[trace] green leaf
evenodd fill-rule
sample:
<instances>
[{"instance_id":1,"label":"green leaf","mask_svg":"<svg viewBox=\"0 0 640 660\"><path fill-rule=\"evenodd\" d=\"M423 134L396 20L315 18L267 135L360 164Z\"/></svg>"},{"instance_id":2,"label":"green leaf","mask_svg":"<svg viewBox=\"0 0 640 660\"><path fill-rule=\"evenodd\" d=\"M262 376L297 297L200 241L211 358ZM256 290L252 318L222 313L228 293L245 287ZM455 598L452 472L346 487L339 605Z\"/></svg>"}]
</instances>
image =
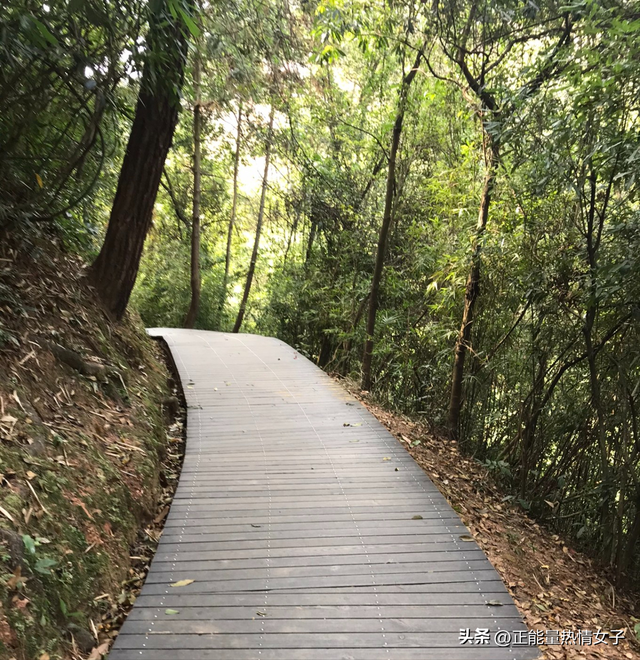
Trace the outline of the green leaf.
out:
<instances>
[{"instance_id":1,"label":"green leaf","mask_svg":"<svg viewBox=\"0 0 640 660\"><path fill-rule=\"evenodd\" d=\"M196 37L200 36L201 32L199 28L188 13L180 7L177 7L182 19L192 35Z\"/></svg>"},{"instance_id":2,"label":"green leaf","mask_svg":"<svg viewBox=\"0 0 640 660\"><path fill-rule=\"evenodd\" d=\"M36 551L36 542L31 536L27 535L23 535L23 542L26 549L30 554L35 555Z\"/></svg>"},{"instance_id":3,"label":"green leaf","mask_svg":"<svg viewBox=\"0 0 640 660\"><path fill-rule=\"evenodd\" d=\"M57 565L56 561L50 558L45 557L37 561L34 567L37 572L44 575L50 575L51 573L50 569Z\"/></svg>"},{"instance_id":4,"label":"green leaf","mask_svg":"<svg viewBox=\"0 0 640 660\"><path fill-rule=\"evenodd\" d=\"M174 609L166 609L165 612L166 615L174 615L178 613L179 613L179 611Z\"/></svg>"},{"instance_id":5,"label":"green leaf","mask_svg":"<svg viewBox=\"0 0 640 660\"><path fill-rule=\"evenodd\" d=\"M169 0L167 3L167 7L171 15L175 20L177 17L177 9L179 9L176 4L175 0Z\"/></svg>"},{"instance_id":6,"label":"green leaf","mask_svg":"<svg viewBox=\"0 0 640 660\"><path fill-rule=\"evenodd\" d=\"M53 45L58 45L58 41L54 35L49 31L46 25L37 19L33 18L34 25L43 38L48 42Z\"/></svg>"}]
</instances>

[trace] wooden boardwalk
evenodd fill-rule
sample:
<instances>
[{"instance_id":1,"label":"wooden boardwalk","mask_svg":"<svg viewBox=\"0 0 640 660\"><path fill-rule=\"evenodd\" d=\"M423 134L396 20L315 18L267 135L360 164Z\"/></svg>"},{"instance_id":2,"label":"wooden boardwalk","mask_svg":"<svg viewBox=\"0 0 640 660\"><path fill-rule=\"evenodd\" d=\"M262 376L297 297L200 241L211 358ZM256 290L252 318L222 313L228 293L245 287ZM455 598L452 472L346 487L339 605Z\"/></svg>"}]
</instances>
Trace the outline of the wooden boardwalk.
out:
<instances>
[{"instance_id":1,"label":"wooden boardwalk","mask_svg":"<svg viewBox=\"0 0 640 660\"><path fill-rule=\"evenodd\" d=\"M308 360L279 340L257 336L168 329L150 331L166 338L178 367L188 402L187 448L181 480L149 576L109 656L109 660L513 660L538 658L537 648L525 646L496 647L493 634L526 629L502 581L476 543L463 540L468 533L455 512L405 450L368 411ZM490 644L460 644L460 630L468 628L473 637L477 629L490 629ZM182 580L194 580L186 586L170 586Z\"/></svg>"}]
</instances>

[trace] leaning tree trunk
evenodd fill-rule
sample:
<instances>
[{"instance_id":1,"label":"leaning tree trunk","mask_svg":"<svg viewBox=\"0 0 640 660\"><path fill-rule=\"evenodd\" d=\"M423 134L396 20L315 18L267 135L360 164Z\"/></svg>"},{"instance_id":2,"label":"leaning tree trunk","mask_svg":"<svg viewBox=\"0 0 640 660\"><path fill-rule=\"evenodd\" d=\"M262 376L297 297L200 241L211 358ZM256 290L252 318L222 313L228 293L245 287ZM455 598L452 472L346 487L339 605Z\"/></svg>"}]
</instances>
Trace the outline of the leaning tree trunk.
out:
<instances>
[{"instance_id":1,"label":"leaning tree trunk","mask_svg":"<svg viewBox=\"0 0 640 660\"><path fill-rule=\"evenodd\" d=\"M455 349L448 423L449 431L452 437L458 437L462 399L462 390L465 356L471 341L474 310L480 291L481 257L482 238L485 231L489 215L489 211L497 174L499 150L498 144L493 141L490 136L486 135L486 167L475 238L473 247L471 267L466 284L463 317Z\"/></svg>"},{"instance_id":2,"label":"leaning tree trunk","mask_svg":"<svg viewBox=\"0 0 640 660\"><path fill-rule=\"evenodd\" d=\"M236 141L236 147L234 157L233 189L232 196L232 207L228 226L224 273L221 293L218 311L218 317L221 317L226 302L231 256L232 240L237 210L238 177L241 139L242 135L241 131L242 123L242 101L240 101L238 107L238 119Z\"/></svg>"},{"instance_id":3,"label":"leaning tree trunk","mask_svg":"<svg viewBox=\"0 0 640 660\"><path fill-rule=\"evenodd\" d=\"M194 66L194 77L195 99L193 114L193 137L194 145L193 172L194 184L191 227L191 261L190 268L191 302L184 323L185 328L193 328L197 317L200 303L201 289L200 254L201 234L200 216L201 194L201 143L202 121L201 98L201 68L200 53L197 51Z\"/></svg>"},{"instance_id":4,"label":"leaning tree trunk","mask_svg":"<svg viewBox=\"0 0 640 660\"><path fill-rule=\"evenodd\" d=\"M409 88L417 72L423 52L420 49L413 67L408 74L404 76L401 87L396 117L392 134L391 147L388 163L385 202L382 225L380 230L374 271L369 298L369 306L366 329L366 336L362 364L362 390L369 390L371 386L371 373L374 337L380 285L382 277L388 235L391 222L395 188L395 174L397 155L399 147Z\"/></svg>"},{"instance_id":5,"label":"leaning tree trunk","mask_svg":"<svg viewBox=\"0 0 640 660\"><path fill-rule=\"evenodd\" d=\"M172 19L165 0L151 18L147 44L148 57L144 69L132 127L118 182L105 239L100 252L90 269L90 277L108 312L118 321L124 315L136 278L146 236L152 221L152 213L167 153L171 145L179 111L179 92L182 86L187 48L187 41L180 19Z\"/></svg>"},{"instance_id":6,"label":"leaning tree trunk","mask_svg":"<svg viewBox=\"0 0 640 660\"><path fill-rule=\"evenodd\" d=\"M258 254L259 244L264 214L270 157L273 134L274 110L274 106L272 105L270 114L265 159L265 165L263 177L260 203L255 237L251 260L245 285L243 296L238 314L233 330L234 333L238 333L241 327L246 312L246 308L253 280Z\"/></svg>"}]
</instances>

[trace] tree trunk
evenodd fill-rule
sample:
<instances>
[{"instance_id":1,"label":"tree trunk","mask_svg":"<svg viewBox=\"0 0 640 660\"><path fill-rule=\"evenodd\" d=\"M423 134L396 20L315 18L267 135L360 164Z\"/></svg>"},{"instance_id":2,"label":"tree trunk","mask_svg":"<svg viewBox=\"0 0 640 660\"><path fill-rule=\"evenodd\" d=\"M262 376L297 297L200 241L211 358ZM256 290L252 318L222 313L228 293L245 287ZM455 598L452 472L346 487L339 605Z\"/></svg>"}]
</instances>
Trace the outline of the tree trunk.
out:
<instances>
[{"instance_id":1,"label":"tree trunk","mask_svg":"<svg viewBox=\"0 0 640 660\"><path fill-rule=\"evenodd\" d=\"M195 100L193 112L193 139L194 145L193 168L194 185L191 228L191 271L190 275L191 293L191 302L184 323L185 328L193 328L198 314L201 292L200 251L200 233L201 229L200 220L201 190L201 140L202 122L201 99L201 68L200 53L196 52L194 67L194 78Z\"/></svg>"},{"instance_id":2,"label":"tree trunk","mask_svg":"<svg viewBox=\"0 0 640 660\"><path fill-rule=\"evenodd\" d=\"M366 337L362 362L362 379L361 386L363 390L370 390L372 379L371 373L374 336L380 286L382 277L389 230L391 223L395 189L395 174L397 155L399 147L409 88L416 74L423 52L420 49L413 67L403 79L400 92L396 117L392 134L391 146L388 163L385 200L382 224L380 230L376 258L369 299L369 306L366 329Z\"/></svg>"},{"instance_id":3,"label":"tree trunk","mask_svg":"<svg viewBox=\"0 0 640 660\"><path fill-rule=\"evenodd\" d=\"M488 120L502 125L516 107L510 104L503 108L488 89L484 76L474 77L468 65L466 58L469 53L467 49L467 40L475 20L478 3L473 3L467 24L461 36L461 42L454 56L450 56L460 69L469 87L480 101L484 137L486 148L486 171L481 199L477 229L472 254L472 263L466 286L463 317L455 348L448 421L449 433L454 438L458 437L459 432L465 356L471 342L472 326L474 318L474 308L479 294L481 259L481 239L485 230L499 162L499 141L488 133L486 126ZM521 86L520 100L536 94L543 84L553 76L557 69L557 58L569 40L572 27L571 21L568 16L564 20L564 28L555 47L545 63L535 76Z\"/></svg>"},{"instance_id":4,"label":"tree trunk","mask_svg":"<svg viewBox=\"0 0 640 660\"><path fill-rule=\"evenodd\" d=\"M179 91L182 87L187 47L187 41L180 19L172 19L164 1L160 10L151 16L146 51L151 55L145 64L132 127L120 174L116 193L104 242L97 258L91 267L89 276L107 310L117 321L124 315L136 278L147 232L151 226L153 209L167 153L171 145L179 111Z\"/></svg>"},{"instance_id":5,"label":"tree trunk","mask_svg":"<svg viewBox=\"0 0 640 660\"><path fill-rule=\"evenodd\" d=\"M242 117L242 101L239 101L238 108L236 147L234 157L233 189L232 194L232 207L228 226L224 274L218 312L219 323L226 302L231 255L232 240L237 210L238 175L240 154Z\"/></svg>"},{"instance_id":6,"label":"tree trunk","mask_svg":"<svg viewBox=\"0 0 640 660\"><path fill-rule=\"evenodd\" d=\"M636 551L636 547L640 538L640 488L638 488L635 501L635 514L633 522L630 526L626 539L626 546L622 561L617 568L618 576L618 582L622 582L622 576L627 569L633 569L634 561L637 555Z\"/></svg>"},{"instance_id":7,"label":"tree trunk","mask_svg":"<svg viewBox=\"0 0 640 660\"><path fill-rule=\"evenodd\" d=\"M286 266L287 259L290 251L291 245L296 235L300 216L300 210L298 209L295 214L290 235L289 233L286 249L283 258L283 270Z\"/></svg>"},{"instance_id":8,"label":"tree trunk","mask_svg":"<svg viewBox=\"0 0 640 660\"><path fill-rule=\"evenodd\" d=\"M605 423L606 417L602 401L601 386L596 362L597 354L593 344L593 331L599 312L597 298L598 283L597 279L599 247L609 193L607 193L600 213L597 212L597 173L592 169L588 178L590 190L588 206L586 213L587 222L585 236L588 271L588 299L583 328L588 365L592 407L595 412L595 430L600 456L603 490L601 504L601 524L603 529L604 549L613 550L615 546L613 512L616 491L623 495L620 484L615 484L612 478Z\"/></svg>"},{"instance_id":9,"label":"tree trunk","mask_svg":"<svg viewBox=\"0 0 640 660\"><path fill-rule=\"evenodd\" d=\"M233 330L234 333L238 333L240 329L245 315L247 303L250 292L258 255L259 243L264 214L267 187L271 148L273 134L274 106L272 105L270 114L265 159L265 164L256 232L251 260L248 272L242 300L236 321Z\"/></svg>"},{"instance_id":10,"label":"tree trunk","mask_svg":"<svg viewBox=\"0 0 640 660\"><path fill-rule=\"evenodd\" d=\"M332 350L332 342L330 337L325 333L322 334L319 354L317 360L317 364L320 368L324 369L331 360Z\"/></svg>"},{"instance_id":11,"label":"tree trunk","mask_svg":"<svg viewBox=\"0 0 640 660\"><path fill-rule=\"evenodd\" d=\"M525 405L523 417L525 417L524 428L521 433L520 462L520 499L526 500L529 481L529 472L532 461L532 451L538 423L542 410L540 403L545 380L544 376L547 371L547 356L544 354L539 357L537 372L533 374L533 381L529 401ZM533 338L535 344L540 327L538 326Z\"/></svg>"},{"instance_id":12,"label":"tree trunk","mask_svg":"<svg viewBox=\"0 0 640 660\"><path fill-rule=\"evenodd\" d=\"M481 257L482 238L486 228L498 168L499 148L492 140L490 136L485 135L486 145L486 169L480 203L479 214L472 254L472 260L470 272L466 284L463 317L455 349L449 410L448 425L450 434L454 438L458 436L462 399L462 389L464 370L464 365L467 349L471 342L472 328L474 317L474 310L480 291Z\"/></svg>"},{"instance_id":13,"label":"tree trunk","mask_svg":"<svg viewBox=\"0 0 640 660\"><path fill-rule=\"evenodd\" d=\"M310 232L308 238L305 256L305 267L308 265L316 235L317 229L317 224L314 216L311 220Z\"/></svg>"}]
</instances>

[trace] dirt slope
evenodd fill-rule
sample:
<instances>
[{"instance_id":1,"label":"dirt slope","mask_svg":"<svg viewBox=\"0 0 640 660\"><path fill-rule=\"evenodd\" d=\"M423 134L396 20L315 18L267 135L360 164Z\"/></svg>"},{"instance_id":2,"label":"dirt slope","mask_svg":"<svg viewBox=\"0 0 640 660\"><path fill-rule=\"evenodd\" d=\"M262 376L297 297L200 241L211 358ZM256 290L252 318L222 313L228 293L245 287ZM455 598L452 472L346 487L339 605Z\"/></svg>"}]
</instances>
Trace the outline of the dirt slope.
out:
<instances>
[{"instance_id":1,"label":"dirt slope","mask_svg":"<svg viewBox=\"0 0 640 660\"><path fill-rule=\"evenodd\" d=\"M163 406L170 407L168 375L158 356L158 348L145 334L139 321L131 317L116 326L104 315L83 277L83 264L63 252L52 237L0 237L0 658L23 659L83 658L109 635L103 624L130 596L125 587L141 578L131 567L130 549L136 541L141 525L152 519L169 476L162 463L171 452Z\"/></svg>"}]
</instances>

